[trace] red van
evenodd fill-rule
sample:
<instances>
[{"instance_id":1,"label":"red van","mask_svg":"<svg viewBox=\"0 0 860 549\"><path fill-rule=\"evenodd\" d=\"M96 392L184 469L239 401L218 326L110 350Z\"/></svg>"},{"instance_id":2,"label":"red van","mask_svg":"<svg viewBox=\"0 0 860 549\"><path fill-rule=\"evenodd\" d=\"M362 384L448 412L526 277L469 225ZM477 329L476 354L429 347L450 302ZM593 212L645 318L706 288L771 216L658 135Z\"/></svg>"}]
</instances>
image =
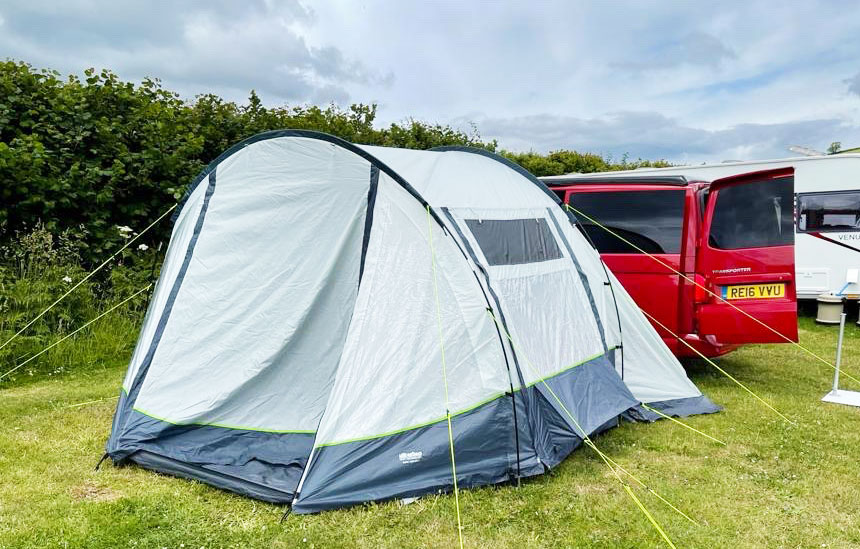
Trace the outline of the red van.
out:
<instances>
[{"instance_id":1,"label":"red van","mask_svg":"<svg viewBox=\"0 0 860 549\"><path fill-rule=\"evenodd\" d=\"M584 217L587 216L716 294L793 341L797 341L797 320L794 270L794 179L792 167L744 174L711 182L689 181L681 176L620 176L609 173L541 178L561 199L586 216L577 215L581 227L609 267L640 306L669 329L706 356L719 356L747 343L774 343L786 340ZM655 325L662 338L677 356L695 356L694 352L665 330Z\"/></svg>"}]
</instances>

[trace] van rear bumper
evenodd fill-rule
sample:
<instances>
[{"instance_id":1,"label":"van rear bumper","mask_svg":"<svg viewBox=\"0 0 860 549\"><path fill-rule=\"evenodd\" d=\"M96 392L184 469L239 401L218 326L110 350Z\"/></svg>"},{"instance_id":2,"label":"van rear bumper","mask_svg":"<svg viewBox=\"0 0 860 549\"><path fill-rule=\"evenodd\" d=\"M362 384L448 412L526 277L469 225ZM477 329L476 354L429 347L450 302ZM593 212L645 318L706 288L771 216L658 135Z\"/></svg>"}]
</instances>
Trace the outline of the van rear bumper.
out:
<instances>
[{"instance_id":1,"label":"van rear bumper","mask_svg":"<svg viewBox=\"0 0 860 549\"><path fill-rule=\"evenodd\" d=\"M723 355L735 350L741 346L737 344L721 344L717 342L713 336L706 336L703 338L696 334L686 334L682 336L684 341L705 356L711 358ZM664 337L663 340L676 357L683 358L698 358L699 354L683 343L673 337L669 338Z\"/></svg>"}]
</instances>

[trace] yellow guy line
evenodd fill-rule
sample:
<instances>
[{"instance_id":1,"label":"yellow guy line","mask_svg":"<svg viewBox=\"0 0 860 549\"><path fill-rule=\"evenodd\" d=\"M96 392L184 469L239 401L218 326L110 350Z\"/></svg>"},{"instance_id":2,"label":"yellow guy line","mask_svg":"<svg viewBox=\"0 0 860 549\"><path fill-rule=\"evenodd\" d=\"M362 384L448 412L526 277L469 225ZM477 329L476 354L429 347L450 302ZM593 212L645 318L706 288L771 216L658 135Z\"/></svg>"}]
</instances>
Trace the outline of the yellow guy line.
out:
<instances>
[{"instance_id":1,"label":"yellow guy line","mask_svg":"<svg viewBox=\"0 0 860 549\"><path fill-rule=\"evenodd\" d=\"M73 286L44 310L40 313L1 345L0 349L2 349L19 336L55 306L99 271L124 250L165 217L177 207L177 203L170 207L170 208L143 230L132 238L123 246L91 272Z\"/></svg>"},{"instance_id":2,"label":"yellow guy line","mask_svg":"<svg viewBox=\"0 0 860 549\"><path fill-rule=\"evenodd\" d=\"M71 408L75 408L89 405L97 403L111 400L115 400L119 398L119 396L114 396L79 403L68 405L61 406L57 407L58 410Z\"/></svg>"},{"instance_id":3,"label":"yellow guy line","mask_svg":"<svg viewBox=\"0 0 860 549\"><path fill-rule=\"evenodd\" d=\"M732 381L786 421L791 424L797 426L797 423L784 415L762 398L719 366L713 361L707 357L679 336L675 334L646 311L640 308L643 314L669 333L679 341L689 348Z\"/></svg>"},{"instance_id":4,"label":"yellow guy line","mask_svg":"<svg viewBox=\"0 0 860 549\"><path fill-rule=\"evenodd\" d=\"M459 543L460 549L463 549L463 538L456 468L452 426L449 401L446 358L445 354L439 295L437 279L435 250L433 244L433 234L432 219L429 205L426 206L427 215L432 266L434 291L437 325L440 341L440 347L445 396L445 403L447 424L455 500Z\"/></svg>"},{"instance_id":5,"label":"yellow guy line","mask_svg":"<svg viewBox=\"0 0 860 549\"><path fill-rule=\"evenodd\" d=\"M576 214L583 217L593 224L608 232L623 242L652 259L681 277L715 297L722 302L730 306L744 315L782 338L787 342L797 347L824 364L835 370L835 365L799 343L792 340L777 330L768 325L719 295L677 270L660 259L649 253L584 213L566 203L565 207ZM841 370L841 374L860 384L860 380Z\"/></svg>"},{"instance_id":6,"label":"yellow guy line","mask_svg":"<svg viewBox=\"0 0 860 549\"><path fill-rule=\"evenodd\" d=\"M646 490L676 512L696 526L700 526L701 525L670 502L631 473L629 472L616 462L607 456L606 459L615 467L622 472L627 475L641 487Z\"/></svg>"},{"instance_id":7,"label":"yellow guy line","mask_svg":"<svg viewBox=\"0 0 860 549\"><path fill-rule=\"evenodd\" d=\"M651 407L644 403L640 404L646 409L662 417L680 425L709 439L714 441L722 445L727 445L725 442L703 432L687 424L656 409Z\"/></svg>"},{"instance_id":8,"label":"yellow guy line","mask_svg":"<svg viewBox=\"0 0 860 549\"><path fill-rule=\"evenodd\" d=\"M551 388L544 380L540 380L582 434L583 443L596 452L616 478L623 486L626 492L670 547L676 549L674 544L662 528L632 490L627 482L623 480L616 469L611 463L615 463L595 445L587 433ZM492 312L488 310L489 314L503 332L515 350L523 357L531 369L535 368L529 359L516 344L509 333ZM698 525L698 523L682 512L676 507L658 495L659 498L687 519ZM619 467L617 467L641 485L646 486L630 473ZM650 492L656 494L652 489L648 488Z\"/></svg>"},{"instance_id":9,"label":"yellow guy line","mask_svg":"<svg viewBox=\"0 0 860 549\"><path fill-rule=\"evenodd\" d=\"M34 359L78 333L111 312L134 298L140 294L148 290L153 284L150 284L139 290L130 296L99 315L59 340L24 361L0 376L0 380L8 376Z\"/></svg>"}]
</instances>

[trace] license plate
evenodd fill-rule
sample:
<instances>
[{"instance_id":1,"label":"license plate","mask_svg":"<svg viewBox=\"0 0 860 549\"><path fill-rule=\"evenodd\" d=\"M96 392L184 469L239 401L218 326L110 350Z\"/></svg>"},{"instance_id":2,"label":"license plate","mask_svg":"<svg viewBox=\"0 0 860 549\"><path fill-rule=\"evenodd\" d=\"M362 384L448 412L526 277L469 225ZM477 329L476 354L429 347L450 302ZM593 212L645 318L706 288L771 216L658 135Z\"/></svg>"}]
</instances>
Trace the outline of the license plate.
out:
<instances>
[{"instance_id":1,"label":"license plate","mask_svg":"<svg viewBox=\"0 0 860 549\"><path fill-rule=\"evenodd\" d=\"M756 299L779 298L785 296L785 284L780 283L776 284L765 284L743 285L724 286L722 289L722 297L727 300L740 299Z\"/></svg>"}]
</instances>

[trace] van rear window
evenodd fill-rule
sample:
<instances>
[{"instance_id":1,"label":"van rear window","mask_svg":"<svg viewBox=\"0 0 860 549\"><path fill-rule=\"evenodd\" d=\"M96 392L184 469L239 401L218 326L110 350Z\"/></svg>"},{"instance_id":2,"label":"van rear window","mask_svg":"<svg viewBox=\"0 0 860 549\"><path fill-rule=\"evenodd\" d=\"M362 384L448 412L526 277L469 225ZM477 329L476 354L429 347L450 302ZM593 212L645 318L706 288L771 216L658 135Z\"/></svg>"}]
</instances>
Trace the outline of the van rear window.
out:
<instances>
[{"instance_id":1,"label":"van rear window","mask_svg":"<svg viewBox=\"0 0 860 549\"><path fill-rule=\"evenodd\" d=\"M678 254L681 249L684 209L685 191L677 189L660 190L636 191L587 192L571 193L569 201L572 206L622 237L618 238L601 227L591 222L581 215L576 215L586 232L600 253L641 253L624 239L650 254Z\"/></svg>"},{"instance_id":2,"label":"van rear window","mask_svg":"<svg viewBox=\"0 0 860 549\"><path fill-rule=\"evenodd\" d=\"M836 192L799 193L797 199L798 223L798 231L803 232L847 232L860 231L860 191L836 191Z\"/></svg>"},{"instance_id":3,"label":"van rear window","mask_svg":"<svg viewBox=\"0 0 860 549\"><path fill-rule=\"evenodd\" d=\"M789 245L794 244L794 212L793 177L788 177L727 187L719 189L709 236L710 247L726 250Z\"/></svg>"}]
</instances>

